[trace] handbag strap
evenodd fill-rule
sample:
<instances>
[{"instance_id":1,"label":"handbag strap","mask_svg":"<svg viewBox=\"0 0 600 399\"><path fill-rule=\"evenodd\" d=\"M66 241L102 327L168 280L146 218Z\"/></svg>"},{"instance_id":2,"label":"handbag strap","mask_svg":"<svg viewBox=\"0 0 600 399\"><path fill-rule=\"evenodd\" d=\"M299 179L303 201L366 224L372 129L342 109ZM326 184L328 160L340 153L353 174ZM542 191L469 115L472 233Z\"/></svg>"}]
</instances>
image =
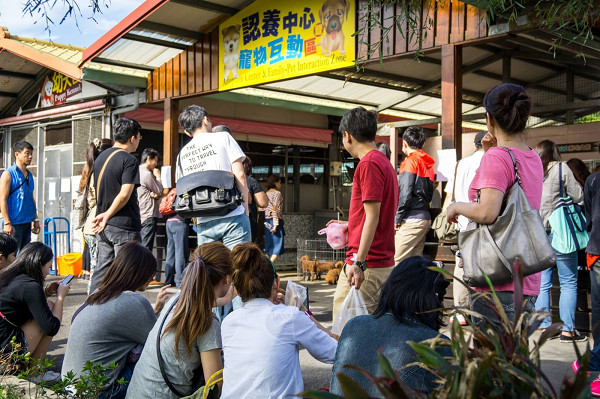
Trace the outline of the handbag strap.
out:
<instances>
[{"instance_id":1,"label":"handbag strap","mask_svg":"<svg viewBox=\"0 0 600 399\"><path fill-rule=\"evenodd\" d=\"M25 182L28 182L29 178L29 172L30 174L29 170L28 173L27 177L24 177L24 178L17 187L9 192L9 196L13 194L17 191L23 186Z\"/></svg>"},{"instance_id":2,"label":"handbag strap","mask_svg":"<svg viewBox=\"0 0 600 399\"><path fill-rule=\"evenodd\" d=\"M562 179L562 162L559 162L559 177L558 175L559 181L559 194L560 198L563 198L564 196L564 185Z\"/></svg>"},{"instance_id":3,"label":"handbag strap","mask_svg":"<svg viewBox=\"0 0 600 399\"><path fill-rule=\"evenodd\" d=\"M515 173L516 179L521 187L522 187L521 179L519 175L517 163L513 153L512 152L508 147L499 147L502 148L508 152L512 160Z\"/></svg>"},{"instance_id":4,"label":"handbag strap","mask_svg":"<svg viewBox=\"0 0 600 399\"><path fill-rule=\"evenodd\" d=\"M117 153L125 151L124 149L118 149L109 155L104 164L99 174L97 186L96 184L96 192L99 192L100 190L102 178L106 168L111 158Z\"/></svg>"},{"instance_id":5,"label":"handbag strap","mask_svg":"<svg viewBox=\"0 0 600 399\"><path fill-rule=\"evenodd\" d=\"M161 335L163 328L165 322L169 314L177 303L178 298L173 301L173 302L169 308L166 312L161 323L157 333L156 345L156 349L160 371L165 382L169 388L176 396L181 397L186 396L186 395L177 390L169 379L166 373L164 366L164 361L161 354L160 343L161 339Z\"/></svg>"},{"instance_id":6,"label":"handbag strap","mask_svg":"<svg viewBox=\"0 0 600 399\"><path fill-rule=\"evenodd\" d=\"M455 191L457 176L457 172L458 166L461 161L460 159L456 164L455 167L453 183L452 195L451 202L455 202Z\"/></svg>"}]
</instances>

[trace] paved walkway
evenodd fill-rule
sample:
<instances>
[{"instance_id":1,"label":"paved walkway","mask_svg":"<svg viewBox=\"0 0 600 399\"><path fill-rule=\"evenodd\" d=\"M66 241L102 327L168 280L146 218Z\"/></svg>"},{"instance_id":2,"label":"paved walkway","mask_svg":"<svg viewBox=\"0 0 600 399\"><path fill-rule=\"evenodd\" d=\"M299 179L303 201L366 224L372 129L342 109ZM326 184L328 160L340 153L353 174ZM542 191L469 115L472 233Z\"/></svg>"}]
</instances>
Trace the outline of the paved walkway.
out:
<instances>
[{"instance_id":1,"label":"paved walkway","mask_svg":"<svg viewBox=\"0 0 600 399\"><path fill-rule=\"evenodd\" d=\"M561 343L557 340L551 340L542 349L542 368L558 392L564 376L572 378L573 374L570 364L576 359L575 351L572 345ZM49 357L55 358L55 370L59 372L61 367L66 345L71 319L74 312L86 298L86 280L74 279L65 307L62 327L50 346ZM321 280L301 283L309 287L310 308L317 319L327 327L331 328L332 308L332 301L335 288ZM306 350L302 350L299 355L306 389L310 390L319 388L328 384L331 377L331 366L319 362L311 357ZM158 288L150 288L143 293L153 304ZM295 273L281 273L282 282L290 279L300 282ZM585 351L587 343L579 343L578 346L581 351ZM61 278L49 277L49 280ZM534 337L540 336L538 332Z\"/></svg>"}]
</instances>

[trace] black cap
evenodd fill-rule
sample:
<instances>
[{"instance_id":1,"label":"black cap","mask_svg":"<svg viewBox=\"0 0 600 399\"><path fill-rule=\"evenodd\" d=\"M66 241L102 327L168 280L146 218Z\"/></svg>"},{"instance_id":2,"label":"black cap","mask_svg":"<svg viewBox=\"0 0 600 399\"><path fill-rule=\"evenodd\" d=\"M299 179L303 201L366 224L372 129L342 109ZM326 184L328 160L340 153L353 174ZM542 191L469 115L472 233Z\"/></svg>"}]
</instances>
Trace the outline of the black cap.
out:
<instances>
[{"instance_id":1,"label":"black cap","mask_svg":"<svg viewBox=\"0 0 600 399\"><path fill-rule=\"evenodd\" d=\"M474 142L475 146L479 148L482 147L482 140L485 136L487 133L487 131L483 131L478 133L477 133L474 139Z\"/></svg>"}]
</instances>

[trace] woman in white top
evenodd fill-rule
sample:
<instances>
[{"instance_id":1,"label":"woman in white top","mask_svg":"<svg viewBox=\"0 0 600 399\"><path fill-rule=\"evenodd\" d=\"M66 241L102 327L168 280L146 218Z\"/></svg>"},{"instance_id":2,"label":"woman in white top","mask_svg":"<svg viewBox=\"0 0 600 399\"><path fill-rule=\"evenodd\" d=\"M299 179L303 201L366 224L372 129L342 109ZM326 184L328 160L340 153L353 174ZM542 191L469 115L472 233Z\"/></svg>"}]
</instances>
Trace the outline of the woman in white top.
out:
<instances>
[{"instance_id":1,"label":"woman in white top","mask_svg":"<svg viewBox=\"0 0 600 399\"><path fill-rule=\"evenodd\" d=\"M299 346L306 348L313 357L325 363L333 364L338 342L307 312L303 312L294 306L277 305L274 303L279 289L279 279L271 262L254 243L238 244L232 251L233 275L233 283L244 304L225 318L222 325L222 339L224 358L223 388L221 398L284 398L291 397L303 391L303 380L299 362Z\"/></svg>"},{"instance_id":2,"label":"woman in white top","mask_svg":"<svg viewBox=\"0 0 600 399\"><path fill-rule=\"evenodd\" d=\"M561 162L561 157L557 145L549 140L543 140L536 146L536 150L540 156L544 169L544 177L540 213L545 226L550 235L552 230L550 223L550 217L559 201L560 195L560 181L565 189L563 195L569 195L575 204L583 200L583 192L581 187L577 182L571 170L566 164ZM577 297L577 278L578 258L577 251L566 253L556 252L557 257L556 264L560 285L559 313L563 326L560 335L560 342L567 343L587 341L588 336L578 333L574 326ZM550 289L552 285L553 268L544 270L541 274L540 292L536 301L536 310L550 311ZM550 326L551 321L549 316L542 323L539 328L544 329Z\"/></svg>"}]
</instances>

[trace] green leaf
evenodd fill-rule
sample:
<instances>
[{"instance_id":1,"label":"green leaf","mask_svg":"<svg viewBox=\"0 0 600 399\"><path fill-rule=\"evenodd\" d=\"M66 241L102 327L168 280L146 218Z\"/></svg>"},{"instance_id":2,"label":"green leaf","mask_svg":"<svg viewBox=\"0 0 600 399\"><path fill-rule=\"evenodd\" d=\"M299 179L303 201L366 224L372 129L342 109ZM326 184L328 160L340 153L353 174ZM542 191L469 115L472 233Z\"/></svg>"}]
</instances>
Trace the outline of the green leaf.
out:
<instances>
[{"instance_id":1,"label":"green leaf","mask_svg":"<svg viewBox=\"0 0 600 399\"><path fill-rule=\"evenodd\" d=\"M343 392L346 399L369 399L370 397L364 389L349 377L342 373L338 373L337 376L338 379Z\"/></svg>"}]
</instances>

